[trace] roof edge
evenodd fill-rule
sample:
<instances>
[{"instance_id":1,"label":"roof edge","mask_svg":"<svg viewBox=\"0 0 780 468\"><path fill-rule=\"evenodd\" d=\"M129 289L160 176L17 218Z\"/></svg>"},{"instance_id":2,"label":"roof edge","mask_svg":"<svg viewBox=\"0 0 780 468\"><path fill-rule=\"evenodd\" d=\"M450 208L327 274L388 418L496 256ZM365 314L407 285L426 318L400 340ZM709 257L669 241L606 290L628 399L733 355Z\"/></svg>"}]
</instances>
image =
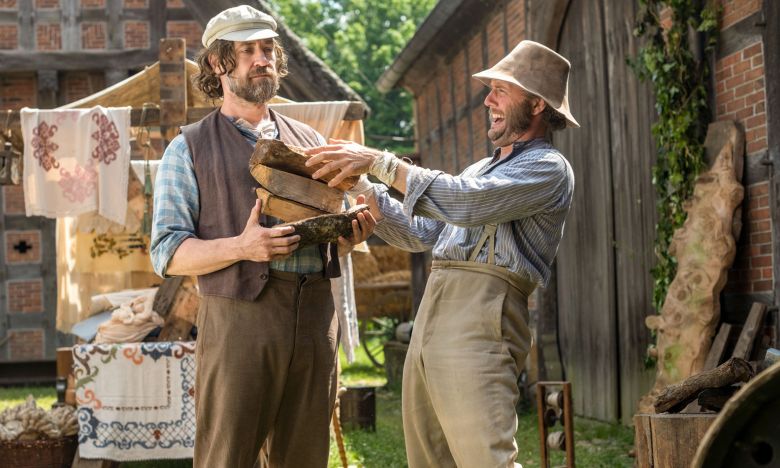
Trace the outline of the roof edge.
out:
<instances>
[{"instance_id":1,"label":"roof edge","mask_svg":"<svg viewBox=\"0 0 780 468\"><path fill-rule=\"evenodd\" d=\"M376 85L380 92L387 93L396 86L406 72L423 51L429 43L453 15L461 5L469 0L440 0L420 26L412 38L377 80Z\"/></svg>"}]
</instances>

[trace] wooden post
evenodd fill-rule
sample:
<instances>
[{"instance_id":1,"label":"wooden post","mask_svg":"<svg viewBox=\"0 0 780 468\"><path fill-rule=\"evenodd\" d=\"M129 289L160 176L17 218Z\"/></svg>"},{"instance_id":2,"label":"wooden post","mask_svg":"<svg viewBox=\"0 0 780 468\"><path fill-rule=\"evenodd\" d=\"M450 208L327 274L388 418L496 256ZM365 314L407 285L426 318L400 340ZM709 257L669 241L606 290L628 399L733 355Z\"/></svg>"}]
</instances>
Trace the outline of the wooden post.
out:
<instances>
[{"instance_id":1,"label":"wooden post","mask_svg":"<svg viewBox=\"0 0 780 468\"><path fill-rule=\"evenodd\" d=\"M164 142L165 148L178 132L178 127L187 123L187 98L186 55L185 40L180 38L165 38L160 41L159 57L160 63L160 129Z\"/></svg>"}]
</instances>

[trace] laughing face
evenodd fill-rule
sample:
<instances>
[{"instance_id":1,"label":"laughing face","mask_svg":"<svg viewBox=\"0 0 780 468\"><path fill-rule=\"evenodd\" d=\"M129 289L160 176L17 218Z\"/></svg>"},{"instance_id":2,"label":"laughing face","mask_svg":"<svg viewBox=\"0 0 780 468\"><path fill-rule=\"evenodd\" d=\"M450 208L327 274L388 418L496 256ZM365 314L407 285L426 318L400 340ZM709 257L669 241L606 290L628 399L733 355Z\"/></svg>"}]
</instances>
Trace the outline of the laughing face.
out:
<instances>
[{"instance_id":1,"label":"laughing face","mask_svg":"<svg viewBox=\"0 0 780 468\"><path fill-rule=\"evenodd\" d=\"M490 118L490 128L487 134L495 147L508 147L530 128L533 116L533 99L520 88L500 80L491 80L491 90L483 103L488 107Z\"/></svg>"},{"instance_id":2,"label":"laughing face","mask_svg":"<svg viewBox=\"0 0 780 468\"><path fill-rule=\"evenodd\" d=\"M276 57L273 39L244 42L238 42L234 44L236 55L236 67L227 77L229 90L238 97L251 103L258 104L267 103L279 90L279 79L276 69Z\"/></svg>"}]
</instances>

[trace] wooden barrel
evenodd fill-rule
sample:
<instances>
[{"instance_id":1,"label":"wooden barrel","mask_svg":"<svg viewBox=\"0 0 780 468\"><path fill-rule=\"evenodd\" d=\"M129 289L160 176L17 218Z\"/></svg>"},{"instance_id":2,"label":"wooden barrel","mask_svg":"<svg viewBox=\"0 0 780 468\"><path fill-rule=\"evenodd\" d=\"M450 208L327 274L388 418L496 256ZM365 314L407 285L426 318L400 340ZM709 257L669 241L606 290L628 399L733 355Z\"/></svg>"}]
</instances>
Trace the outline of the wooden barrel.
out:
<instances>
[{"instance_id":1,"label":"wooden barrel","mask_svg":"<svg viewBox=\"0 0 780 468\"><path fill-rule=\"evenodd\" d=\"M358 429L376 431L376 398L375 400L376 387L366 387L348 387L339 399L341 425L344 430Z\"/></svg>"}]
</instances>

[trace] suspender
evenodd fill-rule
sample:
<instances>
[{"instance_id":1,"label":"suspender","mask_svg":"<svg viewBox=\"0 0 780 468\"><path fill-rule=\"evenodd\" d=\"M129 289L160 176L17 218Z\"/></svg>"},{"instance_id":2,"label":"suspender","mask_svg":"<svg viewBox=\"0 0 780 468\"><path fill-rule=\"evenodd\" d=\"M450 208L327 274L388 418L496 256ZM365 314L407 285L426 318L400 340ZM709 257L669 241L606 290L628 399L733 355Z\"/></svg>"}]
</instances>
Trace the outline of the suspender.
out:
<instances>
[{"instance_id":1,"label":"suspender","mask_svg":"<svg viewBox=\"0 0 780 468\"><path fill-rule=\"evenodd\" d=\"M497 224L488 224L484 226L482 235L476 245L470 256L468 261L475 262L478 255L486 241L489 239L489 245L488 264L495 265L495 236L497 229Z\"/></svg>"}]
</instances>

